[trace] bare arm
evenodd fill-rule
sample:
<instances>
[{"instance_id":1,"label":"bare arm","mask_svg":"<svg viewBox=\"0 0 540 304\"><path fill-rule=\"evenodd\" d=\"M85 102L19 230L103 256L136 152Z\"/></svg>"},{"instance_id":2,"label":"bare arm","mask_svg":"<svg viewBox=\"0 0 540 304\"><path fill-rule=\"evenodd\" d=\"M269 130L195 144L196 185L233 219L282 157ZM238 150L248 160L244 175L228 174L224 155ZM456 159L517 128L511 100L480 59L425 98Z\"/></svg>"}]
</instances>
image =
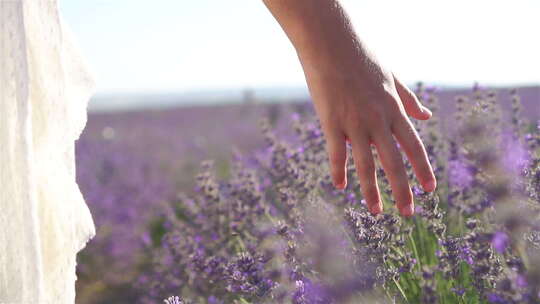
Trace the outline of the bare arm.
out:
<instances>
[{"instance_id":1,"label":"bare arm","mask_svg":"<svg viewBox=\"0 0 540 304\"><path fill-rule=\"evenodd\" d=\"M423 120L431 118L431 112L420 104L416 96L389 71L384 68L358 37L346 13L337 0L263 0L294 45L303 68L307 83L326 139L333 180L337 188L343 189L346 185L346 140L351 143L356 167L361 187L361 191L372 213L376 214L382 212L382 205L376 179L375 167L370 145L375 146L391 185L393 194L402 215L406 216L414 214L414 204L404 165L394 139L398 140L410 161L418 179L426 191L431 192L436 188L436 181L423 144L407 115Z\"/></svg>"}]
</instances>

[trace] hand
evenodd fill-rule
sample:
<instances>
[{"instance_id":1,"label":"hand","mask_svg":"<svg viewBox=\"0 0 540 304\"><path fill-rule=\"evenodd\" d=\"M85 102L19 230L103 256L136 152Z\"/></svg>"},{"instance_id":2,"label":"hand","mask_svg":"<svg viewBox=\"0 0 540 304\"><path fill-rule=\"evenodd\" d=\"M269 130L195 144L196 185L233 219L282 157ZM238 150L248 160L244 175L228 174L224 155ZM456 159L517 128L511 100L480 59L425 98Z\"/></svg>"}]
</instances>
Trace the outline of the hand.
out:
<instances>
[{"instance_id":1,"label":"hand","mask_svg":"<svg viewBox=\"0 0 540 304\"><path fill-rule=\"evenodd\" d=\"M391 73L383 69L374 57L366 53L357 53L348 59L328 57L328 64L318 61L317 68L304 63L304 69L309 88L326 138L332 178L337 188L344 189L347 183L346 170L347 157L346 141L350 142L363 196L371 213L376 214L382 212L383 208L377 183L374 160L371 151L371 145L375 146L391 186L398 208L403 216L411 216L414 212L414 203L401 154L396 145L394 137L405 152L414 169L415 174L425 191L430 192L436 188L436 181L423 144L407 115L423 120L431 118L431 112L421 104L413 93ZM341 66L339 62L348 62Z\"/></svg>"},{"instance_id":2,"label":"hand","mask_svg":"<svg viewBox=\"0 0 540 304\"><path fill-rule=\"evenodd\" d=\"M431 117L431 112L420 104L415 95L390 72L383 68L376 58L360 41L345 11L337 0L263 0L266 5L280 24L296 49L325 135L333 180L337 188L346 188L346 165L347 161L346 140L351 143L356 167L362 193L372 214L381 213L383 208L377 183L375 165L371 150L371 144L375 146L391 186L393 195L402 215L409 216L414 213L414 204L403 161L394 139L395 137L405 152L424 190L430 192L436 188L436 181L423 144L407 115L424 120Z\"/></svg>"}]
</instances>

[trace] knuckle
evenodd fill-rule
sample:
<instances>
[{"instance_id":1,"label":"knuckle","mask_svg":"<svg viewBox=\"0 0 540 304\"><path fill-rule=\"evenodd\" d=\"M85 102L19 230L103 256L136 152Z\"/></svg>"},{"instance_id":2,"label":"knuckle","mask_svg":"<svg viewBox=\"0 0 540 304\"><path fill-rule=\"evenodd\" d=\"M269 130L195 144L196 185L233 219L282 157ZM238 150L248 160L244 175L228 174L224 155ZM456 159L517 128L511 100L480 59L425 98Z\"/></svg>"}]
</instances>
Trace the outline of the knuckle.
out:
<instances>
[{"instance_id":1,"label":"knuckle","mask_svg":"<svg viewBox=\"0 0 540 304\"><path fill-rule=\"evenodd\" d=\"M358 169L357 167L358 174L361 178L366 179L369 183L369 177L373 176L375 171L375 167L373 163L368 161L363 161L363 163L360 159L357 164Z\"/></svg>"},{"instance_id":2,"label":"knuckle","mask_svg":"<svg viewBox=\"0 0 540 304\"><path fill-rule=\"evenodd\" d=\"M382 103L375 102L371 101L363 102L361 106L359 105L347 112L346 116L346 121L350 127L357 129L357 128L361 128L367 125L370 126L379 125L386 122L388 114L384 107Z\"/></svg>"},{"instance_id":3,"label":"knuckle","mask_svg":"<svg viewBox=\"0 0 540 304\"><path fill-rule=\"evenodd\" d=\"M367 107L364 114L366 123L367 123L371 125L378 125L386 123L387 119L387 113L382 106L378 105L371 105Z\"/></svg>"},{"instance_id":4,"label":"knuckle","mask_svg":"<svg viewBox=\"0 0 540 304\"><path fill-rule=\"evenodd\" d=\"M413 101L417 102L418 100L418 99L415 93L408 87L404 85L401 87L403 88L403 92Z\"/></svg>"},{"instance_id":5,"label":"knuckle","mask_svg":"<svg viewBox=\"0 0 540 304\"><path fill-rule=\"evenodd\" d=\"M398 113L394 119L391 124L392 128L394 128L398 130L404 130L412 133L416 133L416 131L409 119L407 115L408 114Z\"/></svg>"},{"instance_id":6,"label":"knuckle","mask_svg":"<svg viewBox=\"0 0 540 304\"><path fill-rule=\"evenodd\" d=\"M344 155L341 153L331 153L329 157L330 165L335 168L339 168L340 166L344 166L346 161L346 155Z\"/></svg>"},{"instance_id":7,"label":"knuckle","mask_svg":"<svg viewBox=\"0 0 540 304\"><path fill-rule=\"evenodd\" d=\"M422 143L418 134L418 133L414 127L409 121L407 117L407 120L404 126L404 129L407 135L409 135L414 142L420 145L422 144Z\"/></svg>"},{"instance_id":8,"label":"knuckle","mask_svg":"<svg viewBox=\"0 0 540 304\"><path fill-rule=\"evenodd\" d=\"M396 176L400 176L402 175L403 167L403 163L401 157L398 155L396 155L388 162L387 167L388 171L390 171L389 174L390 176L392 173L398 175Z\"/></svg>"},{"instance_id":9,"label":"knuckle","mask_svg":"<svg viewBox=\"0 0 540 304\"><path fill-rule=\"evenodd\" d=\"M406 153L408 151L407 155L411 155L411 157L415 158L419 158L424 157L425 153L425 150L423 144L419 138L414 134L410 133L405 133L407 134L407 138L403 140L403 145Z\"/></svg>"},{"instance_id":10,"label":"knuckle","mask_svg":"<svg viewBox=\"0 0 540 304\"><path fill-rule=\"evenodd\" d=\"M407 145L412 149L418 150L419 149L423 150L424 148L423 144L420 138L418 133L414 127L409 121L408 118L398 118L392 125L392 131L397 134L401 142L405 145ZM424 152L422 151L414 151L417 152Z\"/></svg>"},{"instance_id":11,"label":"knuckle","mask_svg":"<svg viewBox=\"0 0 540 304\"><path fill-rule=\"evenodd\" d=\"M385 93L382 97L386 104L390 105L391 108L393 113L404 113L404 110L401 98L398 93L390 92L385 92Z\"/></svg>"}]
</instances>

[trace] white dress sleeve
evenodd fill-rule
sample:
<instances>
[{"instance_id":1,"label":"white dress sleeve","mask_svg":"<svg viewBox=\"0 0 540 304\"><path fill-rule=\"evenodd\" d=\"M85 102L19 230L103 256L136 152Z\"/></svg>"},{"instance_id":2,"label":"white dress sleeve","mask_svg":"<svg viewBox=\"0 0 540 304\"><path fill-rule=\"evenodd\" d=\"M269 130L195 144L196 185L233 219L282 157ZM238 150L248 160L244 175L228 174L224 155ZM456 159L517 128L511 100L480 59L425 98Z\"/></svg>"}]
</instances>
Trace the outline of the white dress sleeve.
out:
<instances>
[{"instance_id":1,"label":"white dress sleeve","mask_svg":"<svg viewBox=\"0 0 540 304\"><path fill-rule=\"evenodd\" d=\"M0 0L0 303L20 303L71 304L75 302L76 255L95 234L94 221L75 181L74 140L78 138L86 123L86 107L95 85L77 50L72 43L71 35L59 15L56 0Z\"/></svg>"}]
</instances>

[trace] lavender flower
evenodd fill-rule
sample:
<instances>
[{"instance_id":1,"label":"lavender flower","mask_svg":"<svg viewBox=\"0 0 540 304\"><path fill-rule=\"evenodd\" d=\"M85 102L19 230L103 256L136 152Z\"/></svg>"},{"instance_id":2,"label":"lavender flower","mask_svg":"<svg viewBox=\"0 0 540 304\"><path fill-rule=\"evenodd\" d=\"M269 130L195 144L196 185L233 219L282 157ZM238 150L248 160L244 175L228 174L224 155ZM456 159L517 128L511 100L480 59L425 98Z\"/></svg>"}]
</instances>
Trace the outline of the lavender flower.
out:
<instances>
[{"instance_id":1,"label":"lavender flower","mask_svg":"<svg viewBox=\"0 0 540 304\"><path fill-rule=\"evenodd\" d=\"M80 142L81 186L90 201L95 201L99 220L113 228L96 245L95 252L102 250L125 262L124 266L112 265L110 269L134 271L114 271L103 279L102 285L134 279L134 286L125 292L142 303L152 303L168 294L178 294L185 298L168 298L170 303L194 299L201 303L384 303L388 302L433 303L440 301L462 301L469 296L483 303L539 303L540 263L535 254L540 247L540 203L539 137L533 125L525 131L526 121L520 117L520 98L512 98L510 120L506 120L497 100L501 94L477 85L471 95L458 98L456 120L448 124L448 115L437 115L450 109L444 101L445 90L436 91L420 86L417 94L436 114L428 122L414 122L422 137L440 185L435 193L426 193L417 185L410 162L405 164L415 198L418 216L403 219L396 212L388 179L380 167L376 171L385 209L385 214L374 216L367 210L352 159L347 166L348 188L338 191L332 185L324 138L318 121L308 118L312 107L297 105L274 105L259 111L255 105L240 108L243 117L271 115L262 125L264 136L252 145L244 143L253 129L231 126L233 134L252 150L239 148L228 162L229 153L206 155L213 141L221 147L230 144L217 129L206 139L197 134L188 134L194 138L185 146L169 139L177 133L167 128L185 129L205 122L178 113L165 119L136 118L137 123L148 124L154 133L147 141L136 137L131 139L153 146L146 153L130 148L135 145L126 138L135 124L101 126L94 131L99 140L89 137ZM112 260L105 254L102 261L97 254L88 256L91 262L81 263L82 279L91 282L93 269L107 269ZM208 157L217 160L203 162L195 179L195 166L180 167L185 155L194 155L197 162ZM122 302L120 296L100 302ZM181 115L189 127L176 122ZM139 226L134 226L139 217L145 220ZM105 152L95 148L103 143Z\"/></svg>"},{"instance_id":2,"label":"lavender flower","mask_svg":"<svg viewBox=\"0 0 540 304\"><path fill-rule=\"evenodd\" d=\"M499 231L498 231L494 233L494 234L491 241L492 245L495 249L497 252L502 253L505 251L509 244L509 238L507 234L503 232Z\"/></svg>"},{"instance_id":3,"label":"lavender flower","mask_svg":"<svg viewBox=\"0 0 540 304\"><path fill-rule=\"evenodd\" d=\"M184 304L184 301L177 296L171 296L163 301L167 304Z\"/></svg>"}]
</instances>

